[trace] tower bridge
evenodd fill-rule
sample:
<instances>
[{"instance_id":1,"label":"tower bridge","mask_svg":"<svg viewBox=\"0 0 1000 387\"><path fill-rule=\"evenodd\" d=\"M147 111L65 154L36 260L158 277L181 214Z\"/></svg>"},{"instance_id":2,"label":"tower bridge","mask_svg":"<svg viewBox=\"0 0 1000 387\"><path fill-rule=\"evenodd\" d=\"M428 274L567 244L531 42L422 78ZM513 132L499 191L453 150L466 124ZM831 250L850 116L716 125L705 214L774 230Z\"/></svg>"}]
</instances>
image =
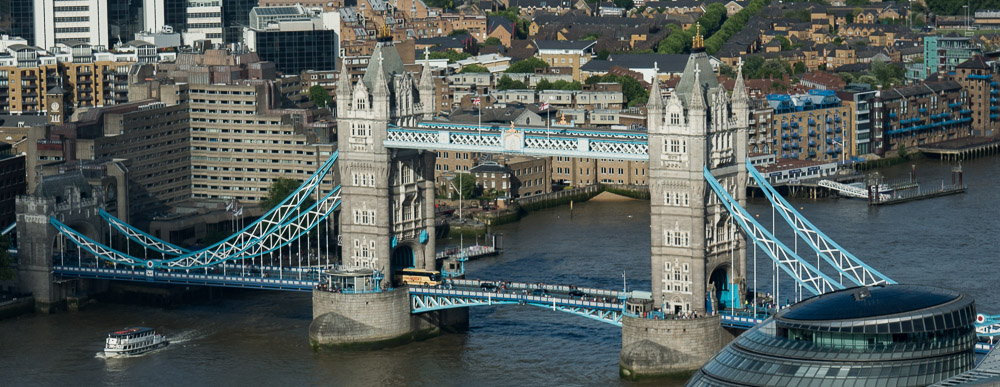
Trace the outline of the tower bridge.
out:
<instances>
[{"instance_id":1,"label":"tower bridge","mask_svg":"<svg viewBox=\"0 0 1000 387\"><path fill-rule=\"evenodd\" d=\"M733 330L757 325L766 314L739 314L748 286L747 260L759 252L805 293L818 294L851 286L895 283L832 241L792 207L756 172L747 159L749 100L740 71L732 96L719 83L704 52L691 53L680 82L667 99L662 97L659 81L654 79L649 99L646 131L464 125L435 120L433 83L427 58L419 78L407 73L392 43L379 42L363 77L355 83L343 66L337 88L338 151L282 203L239 232L214 245L198 250L180 248L123 222L103 210L101 192L83 192L71 185L64 191L45 190L17 201L22 279L44 308L57 303L73 290L64 278L98 279L313 292L314 319L309 336L314 345L352 345L362 343L393 343L468 325L468 307L496 305L531 305L623 327L622 370L630 375L657 374L697 369L733 337ZM650 192L651 313L627 309L628 292L586 288L584 283L549 287L503 281L501 290L482 286L483 282L452 278L442 286L412 286L396 289L386 274L405 268L435 270L434 174L435 152L441 150L637 160L648 160ZM746 183L753 178L780 215L818 258L809 263L746 212ZM341 265L372 271L374 283L365 291L332 292L323 289L323 274ZM110 246L115 232L142 246L142 251L121 251ZM685 320L664 318L681 313L702 316Z\"/></svg>"}]
</instances>

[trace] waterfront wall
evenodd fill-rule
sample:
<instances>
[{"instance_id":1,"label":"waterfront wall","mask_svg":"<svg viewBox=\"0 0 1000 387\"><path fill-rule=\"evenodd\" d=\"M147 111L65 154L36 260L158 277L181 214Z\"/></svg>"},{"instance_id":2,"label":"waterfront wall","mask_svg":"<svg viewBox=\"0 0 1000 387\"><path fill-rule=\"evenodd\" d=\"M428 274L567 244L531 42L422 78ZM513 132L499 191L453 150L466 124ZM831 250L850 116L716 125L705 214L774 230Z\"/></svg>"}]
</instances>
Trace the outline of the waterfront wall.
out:
<instances>
[{"instance_id":1,"label":"waterfront wall","mask_svg":"<svg viewBox=\"0 0 1000 387\"><path fill-rule=\"evenodd\" d=\"M721 327L720 316L712 316L693 319L677 319L655 320L625 316L622 320L622 348L620 356L620 374L624 379L635 380L653 377L660 377L686 379L710 359L734 338L733 334Z\"/></svg>"},{"instance_id":2,"label":"waterfront wall","mask_svg":"<svg viewBox=\"0 0 1000 387\"><path fill-rule=\"evenodd\" d=\"M368 349L394 346L435 336L444 332L462 331L468 328L468 311L465 307L415 315L410 313L410 299L406 287L384 292L355 294L345 293L335 293L318 290L313 291L313 321L309 328L310 343L314 348L327 347Z\"/></svg>"}]
</instances>

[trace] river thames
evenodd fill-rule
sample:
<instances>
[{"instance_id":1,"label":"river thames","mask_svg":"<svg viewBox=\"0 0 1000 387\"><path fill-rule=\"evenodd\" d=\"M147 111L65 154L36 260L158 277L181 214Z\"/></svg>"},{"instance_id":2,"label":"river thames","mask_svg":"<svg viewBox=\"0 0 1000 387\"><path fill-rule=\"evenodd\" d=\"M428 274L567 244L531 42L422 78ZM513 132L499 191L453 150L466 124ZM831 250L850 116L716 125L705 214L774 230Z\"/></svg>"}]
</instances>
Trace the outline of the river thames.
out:
<instances>
[{"instance_id":1,"label":"river thames","mask_svg":"<svg viewBox=\"0 0 1000 387\"><path fill-rule=\"evenodd\" d=\"M79 312L24 316L0 321L0 378L7 385L405 385L425 386L506 385L632 385L618 379L620 329L600 322L530 306L476 307L470 311L470 330L396 348L365 352L313 352L308 345L308 328L311 317L311 297L307 293L226 290L213 299L166 308L101 302ZM991 297L995 284L992 264L999 259L996 240L1000 232L1000 158L971 161L963 165L969 193L870 209L864 201L841 199L793 199L792 203L821 230L864 261L900 283L929 284L962 291L975 297L980 312L1000 314L1000 298ZM649 209L646 201L576 203L572 212L565 206L532 213L521 221L496 228L504 237L504 255L467 263L468 277L621 289L624 272L629 289L649 290ZM174 341L169 347L134 358L106 359L100 356L106 331L134 324L155 327ZM918 179L929 189L950 178L950 166L931 160L917 162ZM771 211L760 198L751 200L748 209L762 224L771 225ZM771 291L769 264L764 254L758 253L757 277L764 291ZM882 170L889 177L908 176L909 164ZM795 297L790 281L783 278L780 298ZM778 219L778 234L791 246L791 231ZM748 277L753 278L752 264L748 264Z\"/></svg>"}]
</instances>

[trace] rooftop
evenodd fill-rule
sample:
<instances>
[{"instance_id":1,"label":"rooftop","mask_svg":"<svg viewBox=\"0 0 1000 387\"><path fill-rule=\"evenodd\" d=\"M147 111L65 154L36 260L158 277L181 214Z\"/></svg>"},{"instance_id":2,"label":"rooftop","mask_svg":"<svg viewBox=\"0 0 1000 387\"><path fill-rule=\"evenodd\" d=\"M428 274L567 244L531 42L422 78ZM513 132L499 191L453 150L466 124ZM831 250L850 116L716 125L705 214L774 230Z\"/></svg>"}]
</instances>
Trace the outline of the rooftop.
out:
<instances>
[{"instance_id":1,"label":"rooftop","mask_svg":"<svg viewBox=\"0 0 1000 387\"><path fill-rule=\"evenodd\" d=\"M777 315L777 319L801 320L805 321L859 319L913 312L947 303L960 297L960 293L953 291L934 287L913 285L893 285L887 286L856 287L821 295L805 301Z\"/></svg>"}]
</instances>

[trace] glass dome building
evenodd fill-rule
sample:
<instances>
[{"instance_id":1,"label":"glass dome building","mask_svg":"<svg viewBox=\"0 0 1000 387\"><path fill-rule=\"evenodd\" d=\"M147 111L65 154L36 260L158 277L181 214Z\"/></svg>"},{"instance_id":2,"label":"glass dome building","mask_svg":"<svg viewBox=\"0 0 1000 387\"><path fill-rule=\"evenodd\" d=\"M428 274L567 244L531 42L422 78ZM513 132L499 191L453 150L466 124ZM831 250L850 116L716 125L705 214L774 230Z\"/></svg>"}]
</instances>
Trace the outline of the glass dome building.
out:
<instances>
[{"instance_id":1,"label":"glass dome building","mask_svg":"<svg viewBox=\"0 0 1000 387\"><path fill-rule=\"evenodd\" d=\"M778 386L925 386L972 369L975 365L974 348L977 338L974 325L976 318L974 299L961 293L932 287L908 285L882 285L847 289L814 297L783 310L772 318L739 336L701 368L688 382L687 386L734 386L739 385Z\"/></svg>"}]
</instances>

